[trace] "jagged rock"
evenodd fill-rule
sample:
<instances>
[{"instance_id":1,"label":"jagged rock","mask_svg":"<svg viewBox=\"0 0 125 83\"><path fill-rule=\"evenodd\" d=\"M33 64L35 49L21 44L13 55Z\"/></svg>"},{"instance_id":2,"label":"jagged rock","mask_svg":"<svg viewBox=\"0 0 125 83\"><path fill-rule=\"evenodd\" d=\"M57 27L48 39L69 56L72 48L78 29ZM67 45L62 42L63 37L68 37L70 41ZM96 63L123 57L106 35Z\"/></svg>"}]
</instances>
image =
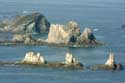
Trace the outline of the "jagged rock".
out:
<instances>
[{"instance_id":1,"label":"jagged rock","mask_svg":"<svg viewBox=\"0 0 125 83\"><path fill-rule=\"evenodd\" d=\"M55 24L57 25L53 24L51 25L50 30L48 36L48 40L47 38L48 43L63 43L76 42L77 40L77 38L80 34L80 30L77 23L72 21L71 21L66 25L65 25Z\"/></svg>"},{"instance_id":2,"label":"jagged rock","mask_svg":"<svg viewBox=\"0 0 125 83\"><path fill-rule=\"evenodd\" d=\"M116 64L115 62L114 55L115 54L111 53L110 52L108 60L106 61L105 65L112 66Z\"/></svg>"},{"instance_id":3,"label":"jagged rock","mask_svg":"<svg viewBox=\"0 0 125 83\"><path fill-rule=\"evenodd\" d=\"M85 29L81 35L80 29L77 23L73 21L70 21L67 25L63 25L57 24L56 25L52 24L50 28L50 30L48 36L47 42L50 43L65 44L75 44L80 45L84 45L88 44L86 45L93 44L95 45L100 44L101 46L101 43L96 41L96 39L93 33L92 29L88 28L85 28Z\"/></svg>"},{"instance_id":4,"label":"jagged rock","mask_svg":"<svg viewBox=\"0 0 125 83\"><path fill-rule=\"evenodd\" d=\"M76 59L71 53L67 53L65 57L66 62L64 63L69 64L75 64L79 63L77 59L76 61Z\"/></svg>"},{"instance_id":5,"label":"jagged rock","mask_svg":"<svg viewBox=\"0 0 125 83\"><path fill-rule=\"evenodd\" d=\"M66 62L61 63L63 62L48 62L43 58L44 57L39 54L41 53L37 53L29 52L27 54L26 52L25 58L20 62L22 63L16 63L16 65L32 65L36 66L34 65L39 66L45 67L58 68L64 68L68 69L66 68L71 69L83 69L83 64L79 63L72 55L73 54L67 53L66 58ZM70 61L71 60L73 61Z\"/></svg>"},{"instance_id":6,"label":"jagged rock","mask_svg":"<svg viewBox=\"0 0 125 83\"><path fill-rule=\"evenodd\" d=\"M96 39L93 33L92 29L88 28L85 28L81 35L80 35L78 39L78 43L80 44L84 43L85 44L89 44L93 43L96 44Z\"/></svg>"},{"instance_id":7,"label":"jagged rock","mask_svg":"<svg viewBox=\"0 0 125 83\"><path fill-rule=\"evenodd\" d=\"M4 31L4 27L8 27L7 31L10 31L14 33L25 33L29 32L27 33L38 32L36 33L48 32L49 30L50 24L46 18L44 17L45 16L39 13L30 13L32 14L23 15L15 18L11 23L12 24L10 24L6 26L1 27L3 28Z\"/></svg>"},{"instance_id":8,"label":"jagged rock","mask_svg":"<svg viewBox=\"0 0 125 83\"><path fill-rule=\"evenodd\" d=\"M40 55L39 51L38 53L31 52L27 52L29 53L26 53L25 58L20 62L24 63L35 64L42 64L46 63L46 60L42 57L44 56Z\"/></svg>"},{"instance_id":9,"label":"jagged rock","mask_svg":"<svg viewBox=\"0 0 125 83\"><path fill-rule=\"evenodd\" d=\"M110 52L109 57L105 64L100 64L92 66L91 69L95 70L98 69L111 70L122 70L123 68L124 67L120 64L116 64L114 59L114 55L115 54L111 53Z\"/></svg>"}]
</instances>

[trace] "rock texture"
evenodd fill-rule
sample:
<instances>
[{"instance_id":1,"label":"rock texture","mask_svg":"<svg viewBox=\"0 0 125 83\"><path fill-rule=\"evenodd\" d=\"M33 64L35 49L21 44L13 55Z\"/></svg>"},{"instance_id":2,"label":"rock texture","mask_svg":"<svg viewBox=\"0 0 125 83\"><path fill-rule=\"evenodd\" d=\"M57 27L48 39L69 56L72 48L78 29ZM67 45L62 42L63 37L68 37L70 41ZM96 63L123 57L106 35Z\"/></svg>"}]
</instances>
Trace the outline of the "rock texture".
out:
<instances>
[{"instance_id":1,"label":"rock texture","mask_svg":"<svg viewBox=\"0 0 125 83\"><path fill-rule=\"evenodd\" d=\"M92 43L96 44L96 39L93 33L92 29L88 28L85 28L81 35L79 37L78 42L79 44L83 43L88 44L92 44Z\"/></svg>"},{"instance_id":2,"label":"rock texture","mask_svg":"<svg viewBox=\"0 0 125 83\"><path fill-rule=\"evenodd\" d=\"M22 63L36 64L42 64L46 63L46 60L42 57L44 56L40 55L40 53L29 52L27 53L26 53L25 57L22 61Z\"/></svg>"},{"instance_id":3,"label":"rock texture","mask_svg":"<svg viewBox=\"0 0 125 83\"><path fill-rule=\"evenodd\" d=\"M65 25L55 24L57 25L53 24L51 25L50 30L48 36L47 42L49 43L53 43L62 44L60 43L65 44L77 44L81 45L86 44L97 44L97 42L92 30L89 28L85 28L85 29L81 35L80 29L77 23L73 21L71 21L69 22Z\"/></svg>"},{"instance_id":4,"label":"rock texture","mask_svg":"<svg viewBox=\"0 0 125 83\"><path fill-rule=\"evenodd\" d=\"M30 33L35 32L40 33L49 31L50 24L46 18L44 17L45 16L39 13L30 13L32 14L22 15L17 17L9 24L7 24L1 27L1 29L2 27L4 32L4 29L6 30L5 31L9 31L15 33ZM5 28L6 26L8 29Z\"/></svg>"},{"instance_id":5,"label":"rock texture","mask_svg":"<svg viewBox=\"0 0 125 83\"><path fill-rule=\"evenodd\" d=\"M48 40L47 38L48 43L65 43L76 42L77 40L77 38L80 34L80 30L77 23L75 22L71 21L66 25L65 25L55 24L57 25L53 24L51 25L50 30L48 36Z\"/></svg>"}]
</instances>

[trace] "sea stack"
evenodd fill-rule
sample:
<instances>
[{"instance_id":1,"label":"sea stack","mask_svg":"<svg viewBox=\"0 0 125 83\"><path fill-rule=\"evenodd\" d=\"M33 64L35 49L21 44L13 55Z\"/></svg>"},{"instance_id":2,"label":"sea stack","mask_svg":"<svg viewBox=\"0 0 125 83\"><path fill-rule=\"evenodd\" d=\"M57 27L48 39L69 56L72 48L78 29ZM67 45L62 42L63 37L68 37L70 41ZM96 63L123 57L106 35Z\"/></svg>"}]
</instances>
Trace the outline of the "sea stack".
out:
<instances>
[{"instance_id":1,"label":"sea stack","mask_svg":"<svg viewBox=\"0 0 125 83\"><path fill-rule=\"evenodd\" d=\"M109 57L105 64L98 64L91 67L90 69L95 70L99 70L97 69L102 70L123 70L123 66L120 64L116 64L114 57L114 55L115 54L111 53L110 52Z\"/></svg>"},{"instance_id":2,"label":"sea stack","mask_svg":"<svg viewBox=\"0 0 125 83\"><path fill-rule=\"evenodd\" d=\"M78 63L78 59L77 61L76 59L71 53L67 53L65 57L66 62L64 63L69 64L77 64Z\"/></svg>"},{"instance_id":3,"label":"sea stack","mask_svg":"<svg viewBox=\"0 0 125 83\"><path fill-rule=\"evenodd\" d=\"M105 65L112 66L116 64L115 62L114 55L115 54L111 53L110 52L109 57L106 62Z\"/></svg>"}]
</instances>

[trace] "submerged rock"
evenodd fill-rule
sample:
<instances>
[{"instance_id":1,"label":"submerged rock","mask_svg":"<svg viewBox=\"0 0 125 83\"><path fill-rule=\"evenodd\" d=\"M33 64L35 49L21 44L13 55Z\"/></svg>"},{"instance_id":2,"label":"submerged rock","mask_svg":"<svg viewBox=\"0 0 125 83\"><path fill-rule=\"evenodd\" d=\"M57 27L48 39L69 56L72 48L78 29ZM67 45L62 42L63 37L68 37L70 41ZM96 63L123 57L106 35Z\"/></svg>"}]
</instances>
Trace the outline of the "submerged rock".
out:
<instances>
[{"instance_id":1,"label":"submerged rock","mask_svg":"<svg viewBox=\"0 0 125 83\"><path fill-rule=\"evenodd\" d=\"M22 63L36 64L42 64L46 63L46 61L42 55L41 56L39 52L37 53L31 52L27 52L29 53L26 53L25 57L22 61Z\"/></svg>"},{"instance_id":2,"label":"submerged rock","mask_svg":"<svg viewBox=\"0 0 125 83\"><path fill-rule=\"evenodd\" d=\"M120 64L116 64L114 59L114 55L115 54L111 53L110 52L109 57L105 64L101 64L92 66L91 69L95 70L99 69L110 70L122 70L123 68L124 67Z\"/></svg>"},{"instance_id":3,"label":"submerged rock","mask_svg":"<svg viewBox=\"0 0 125 83\"><path fill-rule=\"evenodd\" d=\"M8 30L6 30L14 33L27 33L38 32L36 33L48 32L49 30L50 24L46 18L44 17L45 16L39 13L30 13L32 14L23 15L16 17L10 24L6 25L5 25L2 27L4 32L4 27L8 27Z\"/></svg>"},{"instance_id":4,"label":"submerged rock","mask_svg":"<svg viewBox=\"0 0 125 83\"><path fill-rule=\"evenodd\" d=\"M31 42L32 38L30 34L23 34L25 35L19 34L15 34L12 39L12 41L17 42L23 42L28 41L28 38Z\"/></svg>"}]
</instances>

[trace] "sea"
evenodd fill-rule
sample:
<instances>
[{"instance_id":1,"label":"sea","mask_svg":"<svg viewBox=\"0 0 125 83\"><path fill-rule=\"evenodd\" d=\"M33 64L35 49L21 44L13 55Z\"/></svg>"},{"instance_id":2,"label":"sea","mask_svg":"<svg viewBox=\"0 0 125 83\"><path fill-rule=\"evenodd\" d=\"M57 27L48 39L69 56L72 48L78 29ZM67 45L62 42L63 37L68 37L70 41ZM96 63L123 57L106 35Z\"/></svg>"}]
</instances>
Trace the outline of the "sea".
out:
<instances>
[{"instance_id":1,"label":"sea","mask_svg":"<svg viewBox=\"0 0 125 83\"><path fill-rule=\"evenodd\" d=\"M26 13L39 12L45 16L51 24L65 24L70 21L74 21L78 23L81 30L81 32L87 27L92 28L94 32L93 32L97 40L105 42L105 45L101 46L92 47L84 48L62 47L50 46L23 46L19 45L11 46L0 46L0 61L8 61L12 62L21 61L24 57L26 52L32 51L35 52L40 52L44 57L47 61L53 62L55 61L60 62L64 62L66 53L69 52L73 54L84 66L88 67L97 64L104 64L106 61L108 57L110 52L114 53L116 63L121 63L125 69L125 27L121 26L125 24L125 0L51 0L0 0L0 20L4 19L5 18L12 18L16 15L23 13ZM12 66L14 65L7 66L9 65L2 66L1 64L0 69L0 83L125 83L125 70L89 70L91 69L79 70L61 69L55 68L48 68L29 66ZM11 39L10 33L4 33L0 32L0 40L6 40ZM47 36L44 34L36 35L34 34L36 36L42 37Z\"/></svg>"}]
</instances>

